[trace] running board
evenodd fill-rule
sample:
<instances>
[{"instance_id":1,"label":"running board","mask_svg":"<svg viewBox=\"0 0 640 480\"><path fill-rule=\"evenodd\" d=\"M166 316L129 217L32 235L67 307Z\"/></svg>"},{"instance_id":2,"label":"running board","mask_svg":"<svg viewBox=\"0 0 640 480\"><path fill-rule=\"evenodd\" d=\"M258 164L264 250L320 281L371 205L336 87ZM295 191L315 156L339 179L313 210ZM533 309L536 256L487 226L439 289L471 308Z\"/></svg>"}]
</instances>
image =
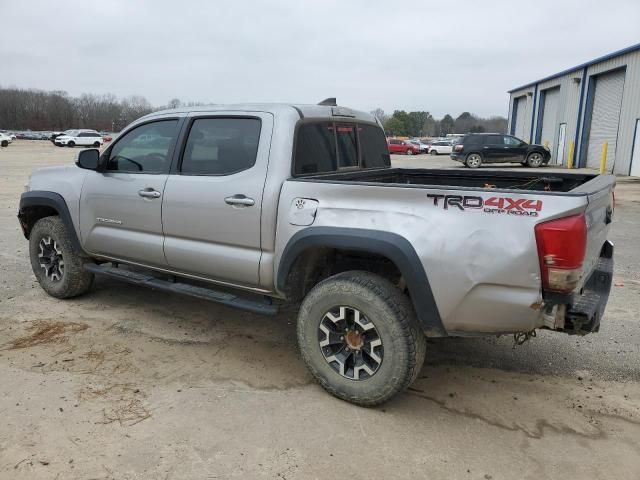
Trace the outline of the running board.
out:
<instances>
[{"instance_id":1,"label":"running board","mask_svg":"<svg viewBox=\"0 0 640 480\"><path fill-rule=\"evenodd\" d=\"M277 306L267 301L258 301L240 297L233 294L196 286L185 283L173 282L157 278L151 275L114 267L88 263L84 265L84 269L94 274L103 275L133 284L148 287L153 289L185 295L218 303L231 307L259 314L268 315L275 315L279 312Z\"/></svg>"}]
</instances>

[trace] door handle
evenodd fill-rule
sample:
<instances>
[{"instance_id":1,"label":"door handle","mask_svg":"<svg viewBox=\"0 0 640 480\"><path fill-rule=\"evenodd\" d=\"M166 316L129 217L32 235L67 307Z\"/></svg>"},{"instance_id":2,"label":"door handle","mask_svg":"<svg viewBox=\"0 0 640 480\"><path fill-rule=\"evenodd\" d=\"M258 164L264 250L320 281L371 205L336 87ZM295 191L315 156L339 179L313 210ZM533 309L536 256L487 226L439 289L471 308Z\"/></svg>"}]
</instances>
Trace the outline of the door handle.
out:
<instances>
[{"instance_id":1,"label":"door handle","mask_svg":"<svg viewBox=\"0 0 640 480\"><path fill-rule=\"evenodd\" d=\"M238 194L231 196L227 197L224 199L227 204L235 206L253 206L255 203L254 199L248 197L242 194Z\"/></svg>"},{"instance_id":2,"label":"door handle","mask_svg":"<svg viewBox=\"0 0 640 480\"><path fill-rule=\"evenodd\" d=\"M161 195L161 193L153 189L148 188L150 189L147 189L139 190L138 193L141 197L148 198L159 198Z\"/></svg>"}]
</instances>

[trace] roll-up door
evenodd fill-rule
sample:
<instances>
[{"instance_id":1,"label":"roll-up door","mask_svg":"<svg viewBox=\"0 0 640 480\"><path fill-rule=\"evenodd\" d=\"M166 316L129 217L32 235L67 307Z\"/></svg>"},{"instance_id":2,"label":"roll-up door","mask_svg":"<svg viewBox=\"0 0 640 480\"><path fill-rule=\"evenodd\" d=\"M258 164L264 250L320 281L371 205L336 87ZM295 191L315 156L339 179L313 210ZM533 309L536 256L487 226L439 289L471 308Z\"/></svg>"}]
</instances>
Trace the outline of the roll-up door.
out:
<instances>
[{"instance_id":1,"label":"roll-up door","mask_svg":"<svg viewBox=\"0 0 640 480\"><path fill-rule=\"evenodd\" d=\"M515 127L512 131L512 134L521 139L525 139L525 124L527 116L527 96L523 96L515 99L514 102L513 114L515 115Z\"/></svg>"},{"instance_id":2,"label":"roll-up door","mask_svg":"<svg viewBox=\"0 0 640 480\"><path fill-rule=\"evenodd\" d=\"M587 154L587 167L594 168L599 168L603 142L608 142L607 169L610 172L614 162L616 153L616 145L625 76L625 70L621 70L603 74L596 77L595 87Z\"/></svg>"},{"instance_id":3,"label":"roll-up door","mask_svg":"<svg viewBox=\"0 0 640 480\"><path fill-rule=\"evenodd\" d=\"M560 88L554 88L545 91L544 98L544 102L542 116L542 126L540 139L539 141L541 145L548 145L554 159L555 159L555 135L558 130L558 124L557 117L560 94Z\"/></svg>"}]
</instances>

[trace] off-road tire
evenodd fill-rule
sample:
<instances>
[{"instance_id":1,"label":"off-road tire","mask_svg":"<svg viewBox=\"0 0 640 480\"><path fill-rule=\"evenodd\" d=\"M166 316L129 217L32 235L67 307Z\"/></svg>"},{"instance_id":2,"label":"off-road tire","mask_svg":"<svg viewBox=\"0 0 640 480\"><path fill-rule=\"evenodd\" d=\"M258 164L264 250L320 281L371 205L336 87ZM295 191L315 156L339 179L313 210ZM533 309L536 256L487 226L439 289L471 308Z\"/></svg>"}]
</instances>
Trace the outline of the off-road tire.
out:
<instances>
[{"instance_id":1,"label":"off-road tire","mask_svg":"<svg viewBox=\"0 0 640 480\"><path fill-rule=\"evenodd\" d=\"M92 273L85 271L83 266L89 259L83 257L74 248L67 230L59 216L50 216L37 220L31 231L29 241L29 250L32 269L41 287L51 296L62 299L75 297L87 292L91 287L94 277ZM48 277L41 266L39 256L41 239L49 237L56 242L58 247L61 251L64 262L64 272L59 280L53 280Z\"/></svg>"},{"instance_id":2,"label":"off-road tire","mask_svg":"<svg viewBox=\"0 0 640 480\"><path fill-rule=\"evenodd\" d=\"M426 339L420 327L410 300L400 289L384 278L366 271L348 271L333 276L317 284L305 297L300 307L297 324L298 343L303 358L311 373L324 389L336 397L361 406L374 406L384 403L408 387L422 370L426 348ZM382 342L383 354L378 370L370 377L360 380L346 378L333 369L323 354L319 342L319 327L326 313L337 306L346 306L360 311L375 327Z\"/></svg>"}]
</instances>

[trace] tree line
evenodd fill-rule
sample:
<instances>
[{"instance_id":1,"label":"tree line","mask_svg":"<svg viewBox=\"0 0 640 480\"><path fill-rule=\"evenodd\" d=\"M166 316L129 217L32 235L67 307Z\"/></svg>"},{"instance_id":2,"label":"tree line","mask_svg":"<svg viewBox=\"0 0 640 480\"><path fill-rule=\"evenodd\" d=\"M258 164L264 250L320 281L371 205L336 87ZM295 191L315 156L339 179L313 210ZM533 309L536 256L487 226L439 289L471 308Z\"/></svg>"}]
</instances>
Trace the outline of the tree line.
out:
<instances>
[{"instance_id":1,"label":"tree line","mask_svg":"<svg viewBox=\"0 0 640 480\"><path fill-rule=\"evenodd\" d=\"M119 131L134 120L155 110L204 104L199 102L184 103L175 97L163 106L155 107L143 96L131 96L119 99L113 94L98 95L85 93L77 97L70 96L66 91L47 91L31 89L7 88L0 88L0 128L10 130L56 131L72 128L90 128L98 130ZM506 132L507 120L502 117L481 118L468 112L464 112L455 119L447 114L441 119L435 119L429 112L396 110L391 116L387 115L379 108L370 112L381 121L388 134L400 136L433 137L444 136L450 133L489 132Z\"/></svg>"},{"instance_id":2,"label":"tree line","mask_svg":"<svg viewBox=\"0 0 640 480\"><path fill-rule=\"evenodd\" d=\"M184 104L178 99L171 99L166 106L153 107L147 99L141 96L131 96L119 99L113 94L98 95L92 94L83 94L75 98L63 91L45 91L32 89L0 88L0 128L10 130L60 131L72 128L87 128L110 131L119 131L134 120L155 110L180 107ZM190 106L202 104L195 101L183 105Z\"/></svg>"},{"instance_id":3,"label":"tree line","mask_svg":"<svg viewBox=\"0 0 640 480\"><path fill-rule=\"evenodd\" d=\"M387 134L393 136L426 137L443 137L449 134L456 133L460 134L488 132L505 133L507 128L507 119L500 116L494 116L487 118L482 118L468 112L464 112L454 119L451 115L447 114L441 119L435 119L429 112L419 111L407 112L403 110L396 110L389 117L382 109L378 108L370 112L382 123Z\"/></svg>"}]
</instances>

